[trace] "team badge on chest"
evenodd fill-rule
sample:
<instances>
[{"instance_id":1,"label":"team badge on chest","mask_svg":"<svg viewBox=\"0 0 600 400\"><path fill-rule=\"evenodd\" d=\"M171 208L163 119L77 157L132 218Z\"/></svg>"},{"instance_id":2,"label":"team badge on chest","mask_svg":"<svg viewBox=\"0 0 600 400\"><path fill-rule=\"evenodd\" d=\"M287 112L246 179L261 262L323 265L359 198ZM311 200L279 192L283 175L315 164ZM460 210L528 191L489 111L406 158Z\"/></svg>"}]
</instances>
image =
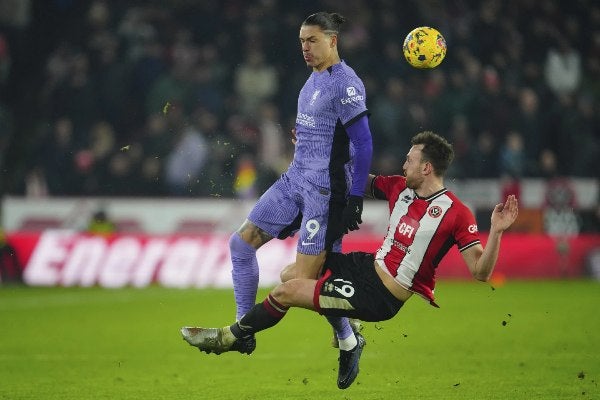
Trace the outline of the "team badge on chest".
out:
<instances>
[{"instance_id":1,"label":"team badge on chest","mask_svg":"<svg viewBox=\"0 0 600 400\"><path fill-rule=\"evenodd\" d=\"M428 209L428 215L433 218L437 218L442 215L442 211L441 207L437 206L433 206Z\"/></svg>"}]
</instances>

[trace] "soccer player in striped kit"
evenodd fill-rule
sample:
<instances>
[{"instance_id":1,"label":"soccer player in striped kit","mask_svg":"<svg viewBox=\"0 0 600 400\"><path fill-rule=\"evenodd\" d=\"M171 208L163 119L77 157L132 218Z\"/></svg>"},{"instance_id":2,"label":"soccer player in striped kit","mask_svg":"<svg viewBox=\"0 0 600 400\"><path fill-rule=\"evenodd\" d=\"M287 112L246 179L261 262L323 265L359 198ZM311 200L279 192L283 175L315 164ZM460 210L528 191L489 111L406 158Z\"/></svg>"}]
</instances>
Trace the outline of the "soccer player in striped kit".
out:
<instances>
[{"instance_id":1,"label":"soccer player in striped kit","mask_svg":"<svg viewBox=\"0 0 600 400\"><path fill-rule=\"evenodd\" d=\"M300 307L316 311L326 316L346 316L368 321L380 321L392 318L415 292L436 307L434 293L436 268L450 248L456 244L473 278L486 282L491 276L498 256L502 234L518 217L518 204L515 195L509 195L504 203L496 205L491 215L491 227L485 249L481 244L474 215L455 195L444 187L443 176L453 158L453 148L444 138L432 132L426 131L415 135L403 166L403 176L369 176L368 191L372 197L388 201L390 213L389 226L382 244L375 254L357 252L348 254L330 253L325 261L323 273L318 279L291 279L277 286L262 303L257 304L238 322L223 328L183 328L182 333L187 342L205 351L227 352L240 338L274 326L283 318L290 307ZM348 380L337 382L340 388L347 388L358 375L358 359L354 359L346 374Z\"/></svg>"},{"instance_id":2,"label":"soccer player in striped kit","mask_svg":"<svg viewBox=\"0 0 600 400\"><path fill-rule=\"evenodd\" d=\"M318 12L309 16L300 26L299 39L304 60L312 72L299 94L295 130L295 154L289 168L260 198L241 227L230 238L232 273L238 320L254 306L260 273L255 251L273 238L284 239L299 232L295 268L288 269L285 278L317 278L327 253L341 251L341 240L344 233L358 229L361 222L364 189L371 163L372 144L364 84L352 69L340 58L337 48L339 29L346 19L337 13ZM360 351L364 342L360 334L355 334L347 318L330 317L340 351ZM253 334L236 342L233 350L249 354L254 350L256 343Z\"/></svg>"}]
</instances>

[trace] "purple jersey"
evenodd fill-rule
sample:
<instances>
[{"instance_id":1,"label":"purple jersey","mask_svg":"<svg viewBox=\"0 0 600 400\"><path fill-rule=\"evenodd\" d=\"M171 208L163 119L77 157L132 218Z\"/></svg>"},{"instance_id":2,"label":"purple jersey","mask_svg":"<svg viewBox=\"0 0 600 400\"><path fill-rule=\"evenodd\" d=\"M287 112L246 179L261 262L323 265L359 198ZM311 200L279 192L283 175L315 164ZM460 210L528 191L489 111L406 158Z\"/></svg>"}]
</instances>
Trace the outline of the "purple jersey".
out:
<instances>
[{"instance_id":1,"label":"purple jersey","mask_svg":"<svg viewBox=\"0 0 600 400\"><path fill-rule=\"evenodd\" d=\"M350 187L351 153L351 144L345 128L367 114L365 90L362 82L351 68L342 61L322 72L313 72L300 92L296 125L297 140L294 158L289 168L261 197L247 218L271 236L283 239L299 231L297 251L303 254L317 255L324 250L341 252L341 238L339 225L346 202L346 195Z\"/></svg>"},{"instance_id":2,"label":"purple jersey","mask_svg":"<svg viewBox=\"0 0 600 400\"><path fill-rule=\"evenodd\" d=\"M342 61L321 72L312 72L299 94L296 124L296 134L297 140L294 158L287 173L294 181L298 174L312 184L331 191L333 199L342 199L346 196L350 182L349 172L351 149L349 138L345 128L367 113L365 87L353 69Z\"/></svg>"}]
</instances>

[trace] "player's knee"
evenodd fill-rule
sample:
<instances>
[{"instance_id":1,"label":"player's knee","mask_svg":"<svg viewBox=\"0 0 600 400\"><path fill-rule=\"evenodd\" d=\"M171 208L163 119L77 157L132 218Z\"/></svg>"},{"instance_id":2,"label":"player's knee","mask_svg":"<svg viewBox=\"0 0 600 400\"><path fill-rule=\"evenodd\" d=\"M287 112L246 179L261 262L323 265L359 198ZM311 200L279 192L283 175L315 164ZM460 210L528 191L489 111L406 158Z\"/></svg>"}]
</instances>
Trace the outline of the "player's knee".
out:
<instances>
[{"instance_id":1,"label":"player's knee","mask_svg":"<svg viewBox=\"0 0 600 400\"><path fill-rule=\"evenodd\" d=\"M256 250L266 243L270 241L273 237L263 230L248 220L246 220L239 229L230 236L230 247L233 241L237 243L244 243L249 246ZM235 239L236 235L242 242L239 242Z\"/></svg>"},{"instance_id":2,"label":"player's knee","mask_svg":"<svg viewBox=\"0 0 600 400\"><path fill-rule=\"evenodd\" d=\"M283 268L284 269L280 272L280 276L281 282L286 282L296 277L296 264L292 263Z\"/></svg>"},{"instance_id":3,"label":"player's knee","mask_svg":"<svg viewBox=\"0 0 600 400\"><path fill-rule=\"evenodd\" d=\"M293 304L294 296L293 298L295 292L293 283L289 281L280 284L271 291L271 296L279 303L284 306L288 307Z\"/></svg>"}]
</instances>

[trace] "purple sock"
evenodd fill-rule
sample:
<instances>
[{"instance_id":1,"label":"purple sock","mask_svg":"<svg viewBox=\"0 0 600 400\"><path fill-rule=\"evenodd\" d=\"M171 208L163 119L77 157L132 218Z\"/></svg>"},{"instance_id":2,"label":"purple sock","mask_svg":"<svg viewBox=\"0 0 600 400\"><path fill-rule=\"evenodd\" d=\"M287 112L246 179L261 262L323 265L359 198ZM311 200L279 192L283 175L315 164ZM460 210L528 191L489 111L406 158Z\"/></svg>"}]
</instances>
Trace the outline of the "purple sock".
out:
<instances>
[{"instance_id":1,"label":"purple sock","mask_svg":"<svg viewBox=\"0 0 600 400\"><path fill-rule=\"evenodd\" d=\"M349 322L348 318L344 317L326 317L329 322L335 331L337 338L342 340L349 337L354 333Z\"/></svg>"},{"instance_id":2,"label":"purple sock","mask_svg":"<svg viewBox=\"0 0 600 400\"><path fill-rule=\"evenodd\" d=\"M259 268L256 256L256 250L241 238L237 232L231 235L229 242L232 265L232 275L236 305L236 320L238 320L255 305L258 285L259 281Z\"/></svg>"}]
</instances>

